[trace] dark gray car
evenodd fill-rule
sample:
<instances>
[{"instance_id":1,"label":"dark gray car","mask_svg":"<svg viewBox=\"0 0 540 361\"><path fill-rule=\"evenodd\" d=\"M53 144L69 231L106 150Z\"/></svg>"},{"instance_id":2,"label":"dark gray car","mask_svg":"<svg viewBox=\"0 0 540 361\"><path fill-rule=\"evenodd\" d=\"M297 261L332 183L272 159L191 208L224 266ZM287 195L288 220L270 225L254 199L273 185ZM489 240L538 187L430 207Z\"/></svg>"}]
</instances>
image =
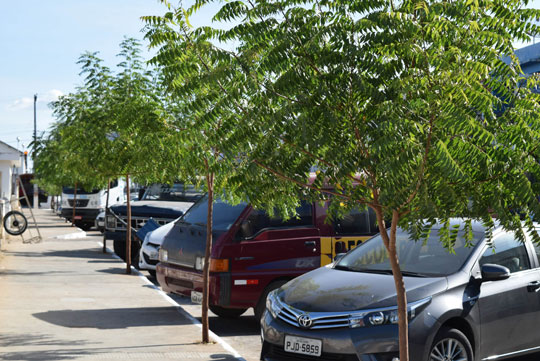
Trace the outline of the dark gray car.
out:
<instances>
[{"instance_id":1,"label":"dark gray car","mask_svg":"<svg viewBox=\"0 0 540 361\"><path fill-rule=\"evenodd\" d=\"M413 242L403 230L398 230L397 241L398 254L407 292L409 325L410 360L415 361L463 361L504 359L540 350L540 265L537 256L540 252L529 240L524 244L515 239L513 233L498 229L494 233L493 246L487 245L482 225L473 223L473 242L467 245L462 235L458 235L454 254L450 254L439 242L438 233L439 226L435 226L426 242ZM380 236L375 236L360 247L351 251L332 266L319 268L295 279L268 295L267 310L261 322L263 344L261 360L293 360L394 361L398 359L398 336L396 295L390 265ZM453 220L452 224L461 224L463 220Z\"/></svg>"}]
</instances>

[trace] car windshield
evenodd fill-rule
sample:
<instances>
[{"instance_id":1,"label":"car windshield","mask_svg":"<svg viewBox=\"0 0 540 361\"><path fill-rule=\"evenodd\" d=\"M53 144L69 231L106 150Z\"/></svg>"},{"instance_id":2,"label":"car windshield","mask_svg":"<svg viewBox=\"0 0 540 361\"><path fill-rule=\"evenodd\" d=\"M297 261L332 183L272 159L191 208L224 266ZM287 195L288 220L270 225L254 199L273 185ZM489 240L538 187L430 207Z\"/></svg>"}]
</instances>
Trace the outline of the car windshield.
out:
<instances>
[{"instance_id":1,"label":"car windshield","mask_svg":"<svg viewBox=\"0 0 540 361\"><path fill-rule=\"evenodd\" d=\"M88 191L80 187L77 187L77 194L81 195L82 194L94 194L99 193L100 189L95 189ZM62 192L65 194L74 194L75 189L72 187L63 187Z\"/></svg>"},{"instance_id":2,"label":"car windshield","mask_svg":"<svg viewBox=\"0 0 540 361\"><path fill-rule=\"evenodd\" d=\"M454 253L450 253L439 240L438 231L433 228L427 240L414 241L406 231L398 229L396 237L396 246L400 267L404 275L419 276L446 276L456 272L460 269L473 250L475 245L483 238L484 234L479 232L473 232L473 239L468 247L462 233L458 234L454 248ZM377 235L364 244L345 255L334 267L338 269L361 272L391 273L391 265L381 236Z\"/></svg>"},{"instance_id":3,"label":"car windshield","mask_svg":"<svg viewBox=\"0 0 540 361\"><path fill-rule=\"evenodd\" d=\"M212 223L214 230L228 230L234 223L247 205L246 203L241 203L237 205L231 205L219 199L214 199ZM208 197L204 196L188 210L184 216L178 221L184 223L193 224L201 226L206 226L207 222Z\"/></svg>"},{"instance_id":4,"label":"car windshield","mask_svg":"<svg viewBox=\"0 0 540 361\"><path fill-rule=\"evenodd\" d=\"M142 200L176 201L183 202L195 202L201 197L203 193L193 185L190 185L182 183L174 183L173 185L161 184L154 184L149 187L146 191Z\"/></svg>"}]
</instances>

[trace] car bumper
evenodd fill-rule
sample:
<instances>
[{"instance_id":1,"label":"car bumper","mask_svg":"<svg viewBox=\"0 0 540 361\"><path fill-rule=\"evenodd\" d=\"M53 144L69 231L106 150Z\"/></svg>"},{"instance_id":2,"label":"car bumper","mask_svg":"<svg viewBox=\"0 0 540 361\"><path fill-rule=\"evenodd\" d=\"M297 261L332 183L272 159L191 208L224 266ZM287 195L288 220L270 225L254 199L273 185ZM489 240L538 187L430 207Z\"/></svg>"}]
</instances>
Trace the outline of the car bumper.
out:
<instances>
[{"instance_id":1,"label":"car bumper","mask_svg":"<svg viewBox=\"0 0 540 361\"><path fill-rule=\"evenodd\" d=\"M117 241L121 241L125 242L126 238L126 232L124 231L112 231L105 229L104 235L105 233L105 239L110 240Z\"/></svg>"},{"instance_id":2,"label":"car bumper","mask_svg":"<svg viewBox=\"0 0 540 361\"><path fill-rule=\"evenodd\" d=\"M261 335L263 339L263 348L261 354L261 360L272 361L277 359L284 361L298 359L298 356L306 360L383 361L391 361L399 356L398 325L389 325L355 328L338 328L318 330L306 330L292 326L274 317L266 310L261 322ZM409 354L411 360L424 360L428 347L426 343L435 324L435 319L426 320L420 315L409 325ZM321 357L300 355L284 351L284 345L285 335L295 336L322 340L322 353Z\"/></svg>"},{"instance_id":3,"label":"car bumper","mask_svg":"<svg viewBox=\"0 0 540 361\"><path fill-rule=\"evenodd\" d=\"M97 209L93 209L75 208L75 220L90 223L95 223L96 217L103 210ZM61 216L71 221L73 214L73 208L62 208L61 212Z\"/></svg>"}]
</instances>

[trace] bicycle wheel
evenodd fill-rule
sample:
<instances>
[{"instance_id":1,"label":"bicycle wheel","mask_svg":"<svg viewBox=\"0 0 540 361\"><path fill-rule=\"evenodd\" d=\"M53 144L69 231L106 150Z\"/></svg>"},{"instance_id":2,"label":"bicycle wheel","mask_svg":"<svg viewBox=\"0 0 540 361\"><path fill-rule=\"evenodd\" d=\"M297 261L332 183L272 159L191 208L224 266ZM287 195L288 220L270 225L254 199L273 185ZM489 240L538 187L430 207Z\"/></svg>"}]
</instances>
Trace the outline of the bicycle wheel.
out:
<instances>
[{"instance_id":1,"label":"bicycle wheel","mask_svg":"<svg viewBox=\"0 0 540 361\"><path fill-rule=\"evenodd\" d=\"M21 212L17 211L9 211L4 217L3 224L5 229L8 234L16 236L22 234L27 229L28 223L26 217Z\"/></svg>"}]
</instances>

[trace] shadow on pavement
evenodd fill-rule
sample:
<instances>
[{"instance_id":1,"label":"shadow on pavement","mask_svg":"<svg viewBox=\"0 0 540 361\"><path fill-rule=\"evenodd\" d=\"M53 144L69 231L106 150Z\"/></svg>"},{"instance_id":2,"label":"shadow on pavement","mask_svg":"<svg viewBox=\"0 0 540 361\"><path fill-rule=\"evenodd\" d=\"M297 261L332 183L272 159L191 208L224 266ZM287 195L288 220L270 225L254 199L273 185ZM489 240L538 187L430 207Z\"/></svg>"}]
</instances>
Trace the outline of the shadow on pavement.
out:
<instances>
[{"instance_id":1,"label":"shadow on pavement","mask_svg":"<svg viewBox=\"0 0 540 361\"><path fill-rule=\"evenodd\" d=\"M119 329L134 327L159 326L173 326L191 324L191 322L180 315L175 307L159 307L143 308L98 309L94 310L68 310L50 311L32 314L33 316L43 321L59 326L71 328Z\"/></svg>"},{"instance_id":2,"label":"shadow on pavement","mask_svg":"<svg viewBox=\"0 0 540 361\"><path fill-rule=\"evenodd\" d=\"M0 348L4 347L17 346L80 346L92 344L84 340L74 341L76 340L60 340L54 339L52 335L42 334L0 334Z\"/></svg>"},{"instance_id":3,"label":"shadow on pavement","mask_svg":"<svg viewBox=\"0 0 540 361\"><path fill-rule=\"evenodd\" d=\"M81 249L61 251L34 252L5 251L3 252L6 256L25 257L33 257L37 258L46 257L58 257L77 258L97 260L110 260L111 258L109 254L105 254L96 248L91 248L89 249Z\"/></svg>"}]
</instances>

